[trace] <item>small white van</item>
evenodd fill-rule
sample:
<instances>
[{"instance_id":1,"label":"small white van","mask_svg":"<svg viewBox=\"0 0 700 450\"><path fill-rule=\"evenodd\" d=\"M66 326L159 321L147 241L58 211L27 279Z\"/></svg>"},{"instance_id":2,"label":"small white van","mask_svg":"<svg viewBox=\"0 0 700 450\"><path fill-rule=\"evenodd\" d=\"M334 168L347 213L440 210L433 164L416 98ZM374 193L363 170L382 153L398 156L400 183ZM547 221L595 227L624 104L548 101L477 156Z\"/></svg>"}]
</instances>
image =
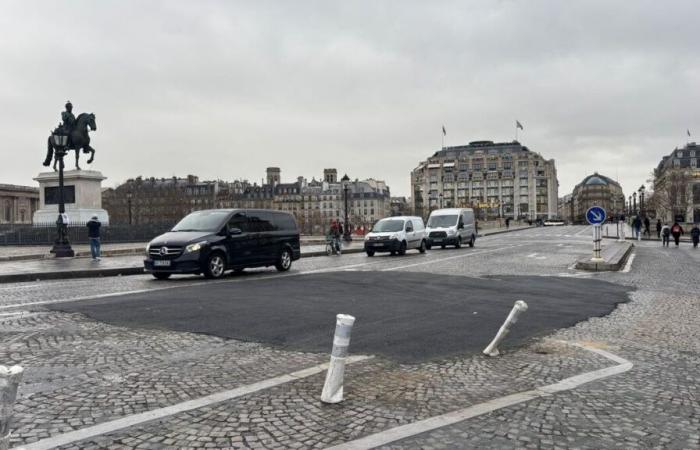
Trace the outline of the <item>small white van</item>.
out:
<instances>
[{"instance_id":1,"label":"small white van","mask_svg":"<svg viewBox=\"0 0 700 450\"><path fill-rule=\"evenodd\" d=\"M448 245L453 245L459 249L463 244L467 244L471 247L475 245L476 235L474 212L471 208L450 208L448 209L440 209L432 211L427 223L427 248L429 249L434 245L440 245L443 249Z\"/></svg>"},{"instance_id":2,"label":"small white van","mask_svg":"<svg viewBox=\"0 0 700 450\"><path fill-rule=\"evenodd\" d=\"M398 216L396 217L389 217L379 220L365 237L364 244L365 253L369 256L374 256L375 252L388 252L392 255L398 254L403 256L408 249L417 249L421 253L425 253L427 246L425 225L421 217L413 216Z\"/></svg>"}]
</instances>

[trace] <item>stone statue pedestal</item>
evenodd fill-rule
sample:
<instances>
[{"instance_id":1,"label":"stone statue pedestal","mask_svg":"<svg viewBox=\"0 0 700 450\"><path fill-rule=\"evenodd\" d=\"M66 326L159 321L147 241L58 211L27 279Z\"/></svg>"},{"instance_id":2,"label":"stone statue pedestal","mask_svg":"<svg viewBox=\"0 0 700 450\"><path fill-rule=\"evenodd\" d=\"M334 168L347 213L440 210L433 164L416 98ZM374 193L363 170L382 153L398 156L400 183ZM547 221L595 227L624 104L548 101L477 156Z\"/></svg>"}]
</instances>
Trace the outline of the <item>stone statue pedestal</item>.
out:
<instances>
[{"instance_id":1,"label":"stone statue pedestal","mask_svg":"<svg viewBox=\"0 0 700 450\"><path fill-rule=\"evenodd\" d=\"M101 182L106 179L100 171L84 170L70 170L64 172L64 195L65 211L69 221L68 226L83 225L95 215L103 225L109 225L109 217L107 211L102 208L102 195ZM41 173L33 179L39 183L40 199L40 208L33 214L33 225L55 224L58 216L58 192L59 176L58 172L51 171Z\"/></svg>"}]
</instances>

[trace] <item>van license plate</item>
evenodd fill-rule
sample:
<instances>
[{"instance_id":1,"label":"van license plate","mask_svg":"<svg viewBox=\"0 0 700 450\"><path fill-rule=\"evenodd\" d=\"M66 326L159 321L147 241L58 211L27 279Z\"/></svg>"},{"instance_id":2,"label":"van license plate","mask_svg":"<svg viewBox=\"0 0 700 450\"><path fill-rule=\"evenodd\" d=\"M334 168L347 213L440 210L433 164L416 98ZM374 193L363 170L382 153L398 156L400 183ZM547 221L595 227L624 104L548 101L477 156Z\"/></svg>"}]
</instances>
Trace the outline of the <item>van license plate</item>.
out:
<instances>
[{"instance_id":1,"label":"van license plate","mask_svg":"<svg viewBox=\"0 0 700 450\"><path fill-rule=\"evenodd\" d=\"M154 260L154 267L170 267L171 265L171 261L169 260Z\"/></svg>"}]
</instances>

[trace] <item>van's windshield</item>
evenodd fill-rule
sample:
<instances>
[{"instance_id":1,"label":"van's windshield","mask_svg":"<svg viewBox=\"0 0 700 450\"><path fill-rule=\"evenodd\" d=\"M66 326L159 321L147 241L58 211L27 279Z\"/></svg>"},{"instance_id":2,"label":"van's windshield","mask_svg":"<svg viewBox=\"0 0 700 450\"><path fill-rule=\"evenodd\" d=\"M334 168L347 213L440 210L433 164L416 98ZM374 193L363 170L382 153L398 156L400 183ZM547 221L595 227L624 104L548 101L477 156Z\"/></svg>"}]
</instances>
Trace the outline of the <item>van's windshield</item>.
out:
<instances>
[{"instance_id":1,"label":"van's windshield","mask_svg":"<svg viewBox=\"0 0 700 450\"><path fill-rule=\"evenodd\" d=\"M375 224L372 230L374 232L395 232L402 231L404 227L404 220L381 220Z\"/></svg>"},{"instance_id":2,"label":"van's windshield","mask_svg":"<svg viewBox=\"0 0 700 450\"><path fill-rule=\"evenodd\" d=\"M188 215L175 225L171 231L178 232L194 231L203 232L218 232L223 226L229 214L227 211L200 211L198 212L194 212Z\"/></svg>"},{"instance_id":3,"label":"van's windshield","mask_svg":"<svg viewBox=\"0 0 700 450\"><path fill-rule=\"evenodd\" d=\"M433 228L444 228L451 227L456 225L458 216L456 215L436 215L429 218L427 226Z\"/></svg>"}]
</instances>

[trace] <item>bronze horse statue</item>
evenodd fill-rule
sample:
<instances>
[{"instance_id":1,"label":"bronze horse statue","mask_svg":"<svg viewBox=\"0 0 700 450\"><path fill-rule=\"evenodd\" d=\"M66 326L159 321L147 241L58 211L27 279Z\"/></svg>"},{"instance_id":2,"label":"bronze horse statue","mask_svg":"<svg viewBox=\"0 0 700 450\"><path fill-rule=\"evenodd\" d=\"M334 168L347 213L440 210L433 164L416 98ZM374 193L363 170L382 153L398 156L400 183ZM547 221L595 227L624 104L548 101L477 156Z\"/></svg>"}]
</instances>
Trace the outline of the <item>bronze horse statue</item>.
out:
<instances>
[{"instance_id":1,"label":"bronze horse statue","mask_svg":"<svg viewBox=\"0 0 700 450\"><path fill-rule=\"evenodd\" d=\"M81 148L84 154L92 154L87 162L89 165L94 159L95 150L89 145L90 139L88 132L88 126L91 131L96 131L95 113L81 113L76 119L76 125L70 133L66 150L75 150L76 170L80 170L79 163L79 156ZM51 160L54 159L53 169L56 171L56 165L57 161L54 157L54 143L52 135L48 138L47 151L47 155L43 165L48 167L51 163Z\"/></svg>"}]
</instances>

